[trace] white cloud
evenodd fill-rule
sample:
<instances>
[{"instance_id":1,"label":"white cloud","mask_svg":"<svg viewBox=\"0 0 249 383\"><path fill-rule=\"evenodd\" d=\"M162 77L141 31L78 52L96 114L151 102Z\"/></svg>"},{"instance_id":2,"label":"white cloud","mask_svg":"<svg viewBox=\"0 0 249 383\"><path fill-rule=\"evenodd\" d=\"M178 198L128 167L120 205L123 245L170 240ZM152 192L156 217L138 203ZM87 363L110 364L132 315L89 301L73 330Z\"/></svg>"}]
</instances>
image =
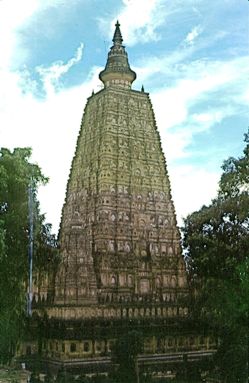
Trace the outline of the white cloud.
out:
<instances>
[{"instance_id":1,"label":"white cloud","mask_svg":"<svg viewBox=\"0 0 249 383\"><path fill-rule=\"evenodd\" d=\"M203 38L199 44L186 44L184 40L172 51L166 53L166 54L155 56L156 55L151 56L147 54L140 59L135 66L133 64L132 67L137 73L139 79L142 83L148 80L156 74L162 74L168 76L167 80L174 78L179 80L183 78L191 78L195 79L198 75L206 77L209 71L216 71L220 72L220 68L226 65L236 66L240 66L243 73L239 74L240 77L245 73L247 57L240 57L226 61L209 59L206 55L203 58L203 54L199 55L199 51L205 50L206 51L216 42L224 38L227 33L223 31L220 31L210 37ZM198 59L193 59L193 56L198 54L200 58Z\"/></svg>"},{"instance_id":2,"label":"white cloud","mask_svg":"<svg viewBox=\"0 0 249 383\"><path fill-rule=\"evenodd\" d=\"M2 85L0 92L5 104L2 104L0 133L2 146L12 148L18 146L33 146L33 160L38 162L46 175L50 177L50 182L46 187L42 187L39 195L42 209L47 211L47 220L53 223L56 231L65 194L68 172L73 155L83 109L87 98L91 94L92 88L98 90L98 74L101 68L94 68L84 84L67 90L61 89L57 92L50 92L44 100L36 100L31 92L33 84L26 84L27 92L23 94L20 84L20 77L19 73L5 72L2 76ZM235 62L225 63L200 63L191 65L183 72L185 76L170 87L154 92L151 96L164 148L169 165L173 192L177 213L179 218L194 210L199 208L201 204L209 202L211 197L215 195L217 184L218 174L194 167L177 167L172 161L187 155L186 148L191 142L194 134L200 131L209 129L214 123L218 123L229 114L233 113L233 109L229 108L209 109L198 113L189 111L193 104L225 85L238 81L242 83L241 78L245 61L241 59ZM51 81L57 79L70 67L69 63L73 63L81 58L80 48L75 56L65 64L60 64L57 69L54 63L47 72ZM178 126L177 130L169 129ZM15 109L13 114L13 104Z\"/></svg>"},{"instance_id":3,"label":"white cloud","mask_svg":"<svg viewBox=\"0 0 249 383\"><path fill-rule=\"evenodd\" d=\"M0 84L0 97L2 101L0 107L0 129L1 145L11 148L18 146L33 146L33 160L38 162L45 174L51 178L49 184L40 190L41 208L47 212L47 220L53 223L56 231L65 194L67 177L73 155L83 109L87 98L93 89L98 90L98 73L103 68L93 68L88 78L82 85L65 90L60 85L60 79L74 65L82 59L83 45L79 47L74 57L65 63L60 61L55 62L49 67L39 67L38 71L42 78L47 96L42 100L37 100L34 96L36 83L31 80L27 69L21 73L10 72L14 51L19 58L29 53L20 44L18 31L23 25L27 24L38 11L60 3L64 4L65 0L27 0L21 3L14 0L0 0L0 22L1 36L6 37L0 41L0 51L6 53L0 61ZM191 55L202 46L210 44L216 37L212 35L209 42L202 39L198 45L194 43L201 31L198 25L186 36L186 45L182 42L177 50L162 57L148 58L136 68L139 79L146 83L154 74L159 74L162 83L166 80L159 90L152 92L151 96L164 148L169 165L173 193L178 217L184 216L191 211L199 208L201 204L210 202L210 198L215 195L219 174L211 171L193 166L176 166L174 160L189 155L186 148L192 141L194 134L206 130L236 112L237 108L249 98L246 86L247 58L238 58L225 61L219 60L215 61L205 60L191 61ZM134 44L158 39L157 29L166 18L170 11L165 1L155 0L125 0L121 11L117 17L121 23L121 28L125 42ZM208 107L208 100L212 100L214 92L222 92L220 108ZM205 110L193 111L193 107L202 100L207 100ZM102 21L109 31L111 19ZM112 34L114 20L112 18ZM222 38L221 34L216 38Z\"/></svg>"},{"instance_id":4,"label":"white cloud","mask_svg":"<svg viewBox=\"0 0 249 383\"><path fill-rule=\"evenodd\" d=\"M0 69L5 68L14 64L18 64L17 60L23 61L23 59L29 55L27 48L21 45L20 30L31 21L35 14L41 11L49 8L58 6L65 3L64 0L43 0L27 0L23 1L11 0L1 0L0 3L0 52L2 53L0 63Z\"/></svg>"},{"instance_id":5,"label":"white cloud","mask_svg":"<svg viewBox=\"0 0 249 383\"><path fill-rule=\"evenodd\" d=\"M162 145L167 158L168 162L171 166L174 166L174 161L183 158L190 157L192 154L188 147L192 142L194 137L197 133L206 132L212 128L215 125L219 124L225 118L231 115L235 114L235 111L229 107L222 109L211 109L207 112L203 113L195 113L191 114L186 111L186 117L183 122L179 123L179 127L175 129L165 129L165 124L162 122L160 122L159 128L162 140ZM158 117L159 121L163 119L162 112L155 116ZM167 116L165 116L164 122L168 122L167 120ZM181 117L179 114L179 120Z\"/></svg>"},{"instance_id":6,"label":"white cloud","mask_svg":"<svg viewBox=\"0 0 249 383\"><path fill-rule=\"evenodd\" d=\"M0 40L0 51L5 53L0 62L0 97L1 101L0 110L0 139L1 147L7 147L11 149L18 147L31 146L33 150L32 160L40 165L44 174L50 178L50 183L39 191L42 212L47 212L47 221L54 224L53 230L57 230L62 205L64 200L67 180L70 164L75 148L76 139L79 129L83 109L86 99L99 82L98 75L100 68L94 67L85 82L80 86L66 90L61 88L56 94L59 87L59 82L62 76L70 70L70 68L81 60L83 51L83 43L79 46L74 57L67 62L57 61L49 67L38 67L37 70L41 77L46 91L46 98L38 100L35 96L37 83L30 78L30 74L27 68L18 72L12 70L12 65L28 55L28 51L21 45L19 31L31 22L36 13L50 7L58 6L63 0L56 0L52 2L48 0L27 0L23 2L16 2L16 0L2 1L0 3L0 33L5 38Z\"/></svg>"},{"instance_id":7,"label":"white cloud","mask_svg":"<svg viewBox=\"0 0 249 383\"><path fill-rule=\"evenodd\" d=\"M247 58L243 57L225 62L213 62L203 61L181 66L178 70L179 74L179 80L175 81L172 85L167 87L167 84L160 89L152 92L151 97L159 129L162 137L162 141L167 143L167 157L169 161L187 156L186 148L191 142L194 134L210 129L213 125L221 122L224 118L237 114L241 106L244 105L247 95ZM212 102L214 92L221 92L221 97L219 106L215 108L208 106L208 101ZM164 70L165 60L162 59L160 64L155 68L154 61L152 61L151 70L153 76L153 71ZM192 111L196 105L205 100L205 109L197 113ZM146 72L150 73L150 62L146 67Z\"/></svg>"},{"instance_id":8,"label":"white cloud","mask_svg":"<svg viewBox=\"0 0 249 383\"><path fill-rule=\"evenodd\" d=\"M32 161L37 162L41 167L44 174L50 178L49 184L41 188L39 195L42 211L47 213L47 221L53 223L53 230L57 230L58 226L61 209L65 195L67 179L71 162L74 152L84 106L87 98L91 95L92 89L98 90L97 86L99 85L98 75L100 68L94 67L86 82L79 86L68 89L62 89L57 93L51 93L43 100L38 100L29 92L23 93L20 87L20 78L18 73L5 72L4 81L0 90L0 97L5 103L1 105L0 114L0 138L1 146L11 148L18 147L31 146L33 149Z\"/></svg>"},{"instance_id":9,"label":"white cloud","mask_svg":"<svg viewBox=\"0 0 249 383\"><path fill-rule=\"evenodd\" d=\"M181 218L198 209L204 204L209 204L216 194L221 171L210 170L208 164L201 168L194 165L183 166L174 161L192 155L188 147L192 142L195 134L205 131L222 122L227 117L238 114L248 98L247 79L248 69L247 65L248 57L237 58L226 61L216 61L202 60L179 64L186 56L186 50L182 52L174 52L172 56L149 61L141 68L146 85L146 76L153 76L157 73L168 75L173 72L173 80L170 85L166 84L159 89L152 92L151 97L156 119L161 137L163 149L167 159L172 188L173 199L175 203L179 226L183 224ZM217 106L211 106L215 95ZM197 113L196 106L202 102L202 106Z\"/></svg>"},{"instance_id":10,"label":"white cloud","mask_svg":"<svg viewBox=\"0 0 249 383\"><path fill-rule=\"evenodd\" d=\"M197 123L198 124L200 123L206 125L206 124L209 126L215 123L217 123L221 122L223 118L227 116L232 112L232 108L228 108L225 110L217 110L215 109L211 111L203 113L195 113L190 117L192 117L192 121Z\"/></svg>"},{"instance_id":11,"label":"white cloud","mask_svg":"<svg viewBox=\"0 0 249 383\"><path fill-rule=\"evenodd\" d=\"M105 34L108 29L110 38L112 37L116 22L118 18L121 25L121 29L125 45L132 46L141 41L142 43L159 39L159 36L156 30L164 22L166 15L166 11L165 2L162 0L122 0L123 6L120 12L110 21L107 17L98 19L100 28Z\"/></svg>"},{"instance_id":12,"label":"white cloud","mask_svg":"<svg viewBox=\"0 0 249 383\"><path fill-rule=\"evenodd\" d=\"M118 16L118 18L122 26L122 32L124 36L125 41L130 45L134 45L138 42L144 42L158 39L158 35L156 32L157 27L163 22L164 18L164 14L162 6L162 1L156 0L122 0L125 6L121 12ZM111 26L114 26L115 21L114 19Z\"/></svg>"},{"instance_id":13,"label":"white cloud","mask_svg":"<svg viewBox=\"0 0 249 383\"><path fill-rule=\"evenodd\" d=\"M39 74L41 77L47 96L51 96L55 91L59 83L59 79L60 79L62 75L66 74L70 69L82 59L83 49L83 43L81 43L79 47L77 49L75 56L68 61L67 63L63 63L61 60L55 62L48 67L40 66L37 67L36 70Z\"/></svg>"},{"instance_id":14,"label":"white cloud","mask_svg":"<svg viewBox=\"0 0 249 383\"><path fill-rule=\"evenodd\" d=\"M198 26L196 26L191 30L192 31L188 33L184 41L187 45L193 45L194 42L201 33L202 31L202 29L199 24Z\"/></svg>"},{"instance_id":15,"label":"white cloud","mask_svg":"<svg viewBox=\"0 0 249 383\"><path fill-rule=\"evenodd\" d=\"M61 213L61 209L64 201L68 176L71 163L75 150L77 137L79 132L83 110L88 97L92 94L92 89L97 89L99 81L98 76L100 68L95 67L86 82L79 86L66 90L62 90L58 93L54 94L41 104L36 104L36 108L32 113L34 121L37 120L36 127L36 139L32 142L34 156L32 157L42 168L44 172L50 179L49 184L40 189L39 197L42 207L47 213L46 217L48 222L53 222L53 230L57 230Z\"/></svg>"},{"instance_id":16,"label":"white cloud","mask_svg":"<svg viewBox=\"0 0 249 383\"><path fill-rule=\"evenodd\" d=\"M216 172L201 168L197 166L184 165L182 166L170 166L169 169L173 198L177 214L178 225L182 227L182 219L194 211L198 210L204 204L208 205L217 194L219 177L220 177L220 172Z\"/></svg>"},{"instance_id":17,"label":"white cloud","mask_svg":"<svg viewBox=\"0 0 249 383\"><path fill-rule=\"evenodd\" d=\"M25 24L25 23L37 9L37 0L29 0L20 2L16 2L15 0L6 0L0 1L0 34L2 37L0 40L0 52L5 53L1 57L0 64L0 68L7 67L10 63L14 52L18 47L18 57L25 55L23 51L22 53L18 46L18 34L17 32L19 27Z\"/></svg>"}]
</instances>

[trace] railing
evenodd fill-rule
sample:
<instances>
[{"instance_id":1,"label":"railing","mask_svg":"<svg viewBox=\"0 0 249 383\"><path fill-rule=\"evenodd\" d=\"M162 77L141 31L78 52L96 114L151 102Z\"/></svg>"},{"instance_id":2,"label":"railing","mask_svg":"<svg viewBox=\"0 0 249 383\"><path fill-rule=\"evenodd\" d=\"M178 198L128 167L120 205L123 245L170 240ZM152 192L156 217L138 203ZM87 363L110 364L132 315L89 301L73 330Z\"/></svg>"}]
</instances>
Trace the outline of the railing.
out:
<instances>
[{"instance_id":1,"label":"railing","mask_svg":"<svg viewBox=\"0 0 249 383\"><path fill-rule=\"evenodd\" d=\"M158 354L138 355L138 365L145 365L163 363L180 363L187 360L187 361L192 362L200 360L206 358L211 358L215 351L216 350L211 350L207 351L182 352L166 354ZM67 366L87 366L96 364L101 365L112 365L111 358L112 357L105 356L101 357L92 357L88 359L86 358L82 358L66 359L60 360L60 359L46 360L50 363L55 364L62 364L66 367ZM212 383L216 383L215 379ZM221 383L218 380L217 383Z\"/></svg>"}]
</instances>

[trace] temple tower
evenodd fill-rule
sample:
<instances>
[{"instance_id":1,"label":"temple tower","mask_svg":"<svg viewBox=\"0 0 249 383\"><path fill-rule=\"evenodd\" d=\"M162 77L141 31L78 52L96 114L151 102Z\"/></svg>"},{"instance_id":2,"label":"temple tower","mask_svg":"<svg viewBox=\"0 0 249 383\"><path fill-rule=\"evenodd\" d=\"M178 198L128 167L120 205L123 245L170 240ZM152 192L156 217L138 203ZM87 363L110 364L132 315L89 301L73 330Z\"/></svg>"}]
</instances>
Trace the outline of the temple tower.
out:
<instances>
[{"instance_id":1,"label":"temple tower","mask_svg":"<svg viewBox=\"0 0 249 383\"><path fill-rule=\"evenodd\" d=\"M62 263L57 274L55 300L55 304L80 304L131 301L166 301L176 302L178 297L186 292L186 281L184 264L181 252L179 231L176 225L175 212L170 191L170 184L164 155L162 149L151 102L148 93L130 89L136 77L135 72L131 70L120 30L120 26L117 21L112 46L108 55L106 66L99 76L104 85L103 89L89 98L86 105L68 183L65 203L63 209L60 230L60 240Z\"/></svg>"},{"instance_id":2,"label":"temple tower","mask_svg":"<svg viewBox=\"0 0 249 383\"><path fill-rule=\"evenodd\" d=\"M188 357L192 362L213 356L216 347L215 338L209 336L207 331L191 320L185 297L188 293L184 260L181 252L179 231L177 227L174 207L171 196L169 177L152 106L148 93L131 89L137 74L130 68L118 21L105 68L99 76L104 85L103 89L89 97L86 105L68 182L65 203L63 207L59 236L61 260L54 280L53 269L47 280L51 282L42 297L35 295L34 300L34 334L23 343L19 352L25 362L31 353L37 355L38 361L47 369L65 369L95 373L100 370L105 373L115 368L110 357L114 342L121 336L125 336L135 328L143 337L143 351L138 360L140 371L162 371L165 375L178 372L178 368Z\"/></svg>"}]
</instances>

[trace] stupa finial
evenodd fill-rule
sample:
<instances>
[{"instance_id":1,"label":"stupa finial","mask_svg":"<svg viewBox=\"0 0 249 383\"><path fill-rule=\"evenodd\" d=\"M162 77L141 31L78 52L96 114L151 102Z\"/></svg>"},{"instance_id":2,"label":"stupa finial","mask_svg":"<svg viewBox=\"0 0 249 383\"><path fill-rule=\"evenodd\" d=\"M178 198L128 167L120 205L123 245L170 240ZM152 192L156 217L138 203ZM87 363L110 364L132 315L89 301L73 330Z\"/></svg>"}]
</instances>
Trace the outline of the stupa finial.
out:
<instances>
[{"instance_id":1,"label":"stupa finial","mask_svg":"<svg viewBox=\"0 0 249 383\"><path fill-rule=\"evenodd\" d=\"M112 41L113 41L115 47L116 44L117 45L122 45L123 40L122 35L120 29L120 24L118 20L117 21L115 25L115 30Z\"/></svg>"},{"instance_id":2,"label":"stupa finial","mask_svg":"<svg viewBox=\"0 0 249 383\"><path fill-rule=\"evenodd\" d=\"M136 78L136 74L130 67L127 54L125 48L122 44L123 40L120 29L120 25L118 20L115 25L115 30L113 38L113 45L110 49L108 56L106 65L104 70L100 72L99 76L100 80L104 83L105 87L112 85L121 87L130 88L132 83Z\"/></svg>"}]
</instances>

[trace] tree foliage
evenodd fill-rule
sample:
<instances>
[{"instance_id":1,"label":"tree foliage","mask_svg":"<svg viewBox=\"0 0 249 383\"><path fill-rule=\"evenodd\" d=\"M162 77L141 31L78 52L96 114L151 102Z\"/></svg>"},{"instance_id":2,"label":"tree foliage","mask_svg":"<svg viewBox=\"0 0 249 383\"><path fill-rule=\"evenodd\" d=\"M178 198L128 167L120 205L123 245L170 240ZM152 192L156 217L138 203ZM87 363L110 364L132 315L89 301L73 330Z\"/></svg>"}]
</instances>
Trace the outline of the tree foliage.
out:
<instances>
[{"instance_id":1,"label":"tree foliage","mask_svg":"<svg viewBox=\"0 0 249 383\"><path fill-rule=\"evenodd\" d=\"M220 184L219 197L223 198L223 199L231 197L236 197L244 193L248 195L249 189L249 129L245 136L245 140L244 140L246 144L242 156L237 159L232 157L225 161L222 167L223 173L220 180Z\"/></svg>"},{"instance_id":2,"label":"tree foliage","mask_svg":"<svg viewBox=\"0 0 249 383\"><path fill-rule=\"evenodd\" d=\"M186 253L190 284L194 291L198 290L194 308L199 317L212 323L218 330L221 340L221 344L217 354L217 363L220 372L225 381L234 382L245 382L246 371L248 367L248 346L249 280L249 189L249 134L245 134L246 145L242 156L238 158L229 158L222 166L223 172L220 180L218 196L209 206L204 206L198 211L191 214L185 219L183 231L184 236L183 243Z\"/></svg>"},{"instance_id":3,"label":"tree foliage","mask_svg":"<svg viewBox=\"0 0 249 383\"><path fill-rule=\"evenodd\" d=\"M28 239L29 233L28 210L28 188L32 183L33 195L33 207L35 226L34 234L35 240L35 267L41 267L41 263L46 264L45 260L41 256L41 252L45 250L49 243L54 241L54 237L49 230L49 226L44 224L44 216L40 214L39 205L37 198L37 189L40 184L44 184L48 181L43 175L39 166L29 162L31 154L31 148L15 148L12 153L9 149L0 149L0 300L1 304L0 311L0 360L5 361L9 360L13 354L17 340L19 339L22 331L25 317L27 281L28 277ZM50 252L44 252L45 255Z\"/></svg>"},{"instance_id":4,"label":"tree foliage","mask_svg":"<svg viewBox=\"0 0 249 383\"><path fill-rule=\"evenodd\" d=\"M120 337L117 341L114 346L113 352L112 359L114 363L118 364L118 369L116 373L115 380L119 383L127 383L125 382L136 383L138 380L138 374L139 376L137 356L141 352L142 348L142 339L140 334L136 331L130 331L130 332Z\"/></svg>"},{"instance_id":5,"label":"tree foliage","mask_svg":"<svg viewBox=\"0 0 249 383\"><path fill-rule=\"evenodd\" d=\"M189 274L193 280L197 277L198 279L202 278L236 278L236 267L244 261L248 253L249 249L248 233L249 231L249 220L248 207L249 199L247 193L243 193L235 197L224 199L218 198L214 200L210 206L204 206L199 211L192 214L185 219L184 236L184 245L187 250Z\"/></svg>"}]
</instances>

